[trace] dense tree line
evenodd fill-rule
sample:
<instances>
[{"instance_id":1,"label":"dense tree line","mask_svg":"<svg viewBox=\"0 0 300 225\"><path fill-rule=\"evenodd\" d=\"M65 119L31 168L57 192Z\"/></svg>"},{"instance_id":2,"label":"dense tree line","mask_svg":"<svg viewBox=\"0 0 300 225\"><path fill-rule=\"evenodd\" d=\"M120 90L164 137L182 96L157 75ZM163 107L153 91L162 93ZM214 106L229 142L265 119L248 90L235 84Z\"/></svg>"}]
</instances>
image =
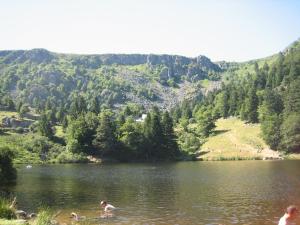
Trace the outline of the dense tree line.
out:
<instances>
[{"instance_id":1,"label":"dense tree line","mask_svg":"<svg viewBox=\"0 0 300 225\"><path fill-rule=\"evenodd\" d=\"M82 152L103 157L111 157L123 160L158 160L175 159L179 156L179 152L173 128L173 122L168 112L161 113L156 107L148 113L144 122L137 122L132 115L126 115L128 108L126 108L116 116L111 110L103 110L98 115L92 112L83 113L78 116L68 116L68 126L66 130L67 134L67 148L73 152Z\"/></svg>"}]
</instances>

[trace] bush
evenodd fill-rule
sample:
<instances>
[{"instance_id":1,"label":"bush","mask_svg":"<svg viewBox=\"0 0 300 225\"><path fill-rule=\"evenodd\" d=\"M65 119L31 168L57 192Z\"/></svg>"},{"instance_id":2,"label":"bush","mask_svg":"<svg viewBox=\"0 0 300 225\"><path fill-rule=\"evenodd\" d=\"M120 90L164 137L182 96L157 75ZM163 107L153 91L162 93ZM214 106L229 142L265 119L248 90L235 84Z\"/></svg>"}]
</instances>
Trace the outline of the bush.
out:
<instances>
[{"instance_id":1,"label":"bush","mask_svg":"<svg viewBox=\"0 0 300 225\"><path fill-rule=\"evenodd\" d=\"M17 173L16 175L16 170L13 166L12 160L13 160L14 155L12 151L7 147L1 147L0 150L0 184L11 183L9 182L14 182L16 179Z\"/></svg>"},{"instance_id":2,"label":"bush","mask_svg":"<svg viewBox=\"0 0 300 225\"><path fill-rule=\"evenodd\" d=\"M179 145L182 151L188 152L190 153L194 153L200 149L201 143L199 139L193 133L189 133L185 132L179 136Z\"/></svg>"},{"instance_id":3,"label":"bush","mask_svg":"<svg viewBox=\"0 0 300 225\"><path fill-rule=\"evenodd\" d=\"M50 225L54 223L51 222L52 218L53 215L50 210L46 208L47 209L43 209L39 210L38 215L36 219L33 224L34 225Z\"/></svg>"},{"instance_id":4,"label":"bush","mask_svg":"<svg viewBox=\"0 0 300 225\"><path fill-rule=\"evenodd\" d=\"M20 127L17 127L15 130L15 132L20 134L24 133L24 128Z\"/></svg>"},{"instance_id":5,"label":"bush","mask_svg":"<svg viewBox=\"0 0 300 225\"><path fill-rule=\"evenodd\" d=\"M66 150L66 151L61 152L54 161L54 162L63 163L74 163L87 162L88 160L85 154L81 153L80 154L69 152L71 151Z\"/></svg>"},{"instance_id":6,"label":"bush","mask_svg":"<svg viewBox=\"0 0 300 225\"><path fill-rule=\"evenodd\" d=\"M16 217L14 211L14 210L9 207L10 205L9 201L6 199L0 197L0 218L9 219L15 219Z\"/></svg>"},{"instance_id":7,"label":"bush","mask_svg":"<svg viewBox=\"0 0 300 225\"><path fill-rule=\"evenodd\" d=\"M55 158L59 153L65 150L65 147L58 144L54 143L48 138L43 136L36 135L34 136L27 136L27 137L22 144L23 147L28 151L32 153L38 154L40 159L44 161Z\"/></svg>"}]
</instances>

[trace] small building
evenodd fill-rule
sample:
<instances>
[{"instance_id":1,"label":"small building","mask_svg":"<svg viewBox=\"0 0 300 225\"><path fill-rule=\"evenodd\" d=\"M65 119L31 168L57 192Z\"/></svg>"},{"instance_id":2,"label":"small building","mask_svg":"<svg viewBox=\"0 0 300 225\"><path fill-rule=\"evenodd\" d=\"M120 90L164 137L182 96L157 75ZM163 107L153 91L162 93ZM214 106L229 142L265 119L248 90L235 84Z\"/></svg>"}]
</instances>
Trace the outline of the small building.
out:
<instances>
[{"instance_id":1,"label":"small building","mask_svg":"<svg viewBox=\"0 0 300 225\"><path fill-rule=\"evenodd\" d=\"M147 114L142 114L142 116L134 121L138 122L145 122L143 121L147 118Z\"/></svg>"}]
</instances>

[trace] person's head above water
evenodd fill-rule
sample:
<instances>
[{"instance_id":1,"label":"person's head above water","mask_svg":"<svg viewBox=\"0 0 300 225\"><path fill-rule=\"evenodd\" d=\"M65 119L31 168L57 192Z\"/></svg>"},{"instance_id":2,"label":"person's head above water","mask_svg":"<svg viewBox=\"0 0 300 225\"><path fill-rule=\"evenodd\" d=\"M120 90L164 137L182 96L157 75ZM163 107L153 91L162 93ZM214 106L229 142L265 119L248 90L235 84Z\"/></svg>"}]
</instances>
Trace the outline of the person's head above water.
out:
<instances>
[{"instance_id":1,"label":"person's head above water","mask_svg":"<svg viewBox=\"0 0 300 225\"><path fill-rule=\"evenodd\" d=\"M101 201L100 204L101 207L105 207L107 205L107 201Z\"/></svg>"},{"instance_id":2,"label":"person's head above water","mask_svg":"<svg viewBox=\"0 0 300 225\"><path fill-rule=\"evenodd\" d=\"M286 214L288 215L290 219L292 219L296 218L297 215L299 211L298 210L297 206L293 205L289 205L291 206L288 206L286 210Z\"/></svg>"}]
</instances>

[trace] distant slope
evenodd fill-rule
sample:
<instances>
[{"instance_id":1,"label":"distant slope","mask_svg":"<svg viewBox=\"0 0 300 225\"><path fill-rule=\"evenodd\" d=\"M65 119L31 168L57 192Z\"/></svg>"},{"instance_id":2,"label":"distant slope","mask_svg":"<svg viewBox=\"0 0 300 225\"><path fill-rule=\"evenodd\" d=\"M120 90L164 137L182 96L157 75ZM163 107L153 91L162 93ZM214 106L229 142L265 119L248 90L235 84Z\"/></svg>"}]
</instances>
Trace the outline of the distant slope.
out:
<instances>
[{"instance_id":1,"label":"distant slope","mask_svg":"<svg viewBox=\"0 0 300 225\"><path fill-rule=\"evenodd\" d=\"M229 62L213 62L208 58L202 55L192 58L176 55L132 54L113 54L83 55L55 53L44 49L34 49L30 50L10 50L0 51L0 93L9 94L13 99L27 103L34 108L44 108L46 104L56 108L69 108L74 99L79 96L83 97L89 107L96 98L103 107L117 108L129 103L134 103L148 109L155 105L162 109L169 109L177 105L185 99L190 100L196 98L200 98L208 92L220 88L222 81L226 81L235 76L244 76L254 73L254 66L256 62L260 68L266 64L270 66L276 61L281 54L275 54L269 57L241 63ZM300 45L299 39L281 53L283 54L299 49Z\"/></svg>"},{"instance_id":2,"label":"distant slope","mask_svg":"<svg viewBox=\"0 0 300 225\"><path fill-rule=\"evenodd\" d=\"M259 68L261 68L265 65L269 65L267 66L270 67L275 63L277 62L281 54L285 56L286 55L287 55L292 51L299 51L300 49L300 38L291 44L281 52L274 54L270 56L258 59L255 59L243 62L238 63L236 62L227 62L225 61L215 62L223 71L221 74L222 80L226 82L230 77L235 76L244 76L248 74L252 74L253 76L254 72L255 64L257 64Z\"/></svg>"},{"instance_id":3,"label":"distant slope","mask_svg":"<svg viewBox=\"0 0 300 225\"><path fill-rule=\"evenodd\" d=\"M44 49L34 49L32 50L0 51L0 90L8 92L16 99L22 100L34 107L38 107L37 102L43 107L47 101L56 106L69 106L75 97L79 95L84 97L88 105L91 104L91 100L97 98L101 105L107 105L111 107L117 107L130 102L142 105L146 108L156 105L161 108L170 108L183 100L200 96L210 85L203 87L200 81L205 79L212 81L213 86L215 87L214 81L219 80L222 69L208 58L204 56L199 56L195 58L191 58L175 55L117 54L89 55L61 54L48 51Z\"/></svg>"},{"instance_id":4,"label":"distant slope","mask_svg":"<svg viewBox=\"0 0 300 225\"><path fill-rule=\"evenodd\" d=\"M265 157L279 158L279 153L270 149L265 143L260 136L260 124L246 124L242 121L236 118L229 118L227 119L219 119L216 123L216 134L208 138L207 142L201 147L201 154L200 158L207 160L214 160L237 159L251 159L256 158L261 159Z\"/></svg>"}]
</instances>

